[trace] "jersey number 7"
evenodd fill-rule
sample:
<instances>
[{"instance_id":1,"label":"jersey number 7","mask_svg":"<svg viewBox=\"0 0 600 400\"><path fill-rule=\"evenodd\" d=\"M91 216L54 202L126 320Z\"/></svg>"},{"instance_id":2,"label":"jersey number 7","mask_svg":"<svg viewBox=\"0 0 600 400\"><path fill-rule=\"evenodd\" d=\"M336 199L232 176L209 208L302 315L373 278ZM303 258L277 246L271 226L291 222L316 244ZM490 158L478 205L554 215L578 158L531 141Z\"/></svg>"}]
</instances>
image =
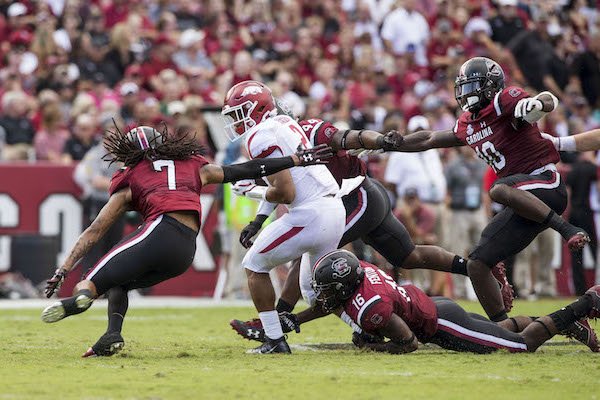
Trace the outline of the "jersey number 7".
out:
<instances>
[{"instance_id":1,"label":"jersey number 7","mask_svg":"<svg viewBox=\"0 0 600 400\"><path fill-rule=\"evenodd\" d=\"M167 181L169 190L176 190L176 183L175 164L173 160L157 160L153 162L153 166L155 171L160 172L163 170L163 166L167 168Z\"/></svg>"}]
</instances>

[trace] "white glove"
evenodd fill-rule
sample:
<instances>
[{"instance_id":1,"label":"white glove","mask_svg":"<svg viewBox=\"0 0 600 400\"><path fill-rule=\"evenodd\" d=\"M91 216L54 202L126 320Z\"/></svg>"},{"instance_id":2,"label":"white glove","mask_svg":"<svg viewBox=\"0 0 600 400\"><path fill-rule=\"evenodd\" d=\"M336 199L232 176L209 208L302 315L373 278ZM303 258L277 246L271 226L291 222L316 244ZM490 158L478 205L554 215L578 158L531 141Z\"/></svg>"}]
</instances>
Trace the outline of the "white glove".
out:
<instances>
[{"instance_id":1,"label":"white glove","mask_svg":"<svg viewBox=\"0 0 600 400\"><path fill-rule=\"evenodd\" d=\"M244 180L237 181L233 186L232 184L232 189L233 193L239 196L245 196L247 192L251 191L251 190L257 186L254 180L248 179Z\"/></svg>"},{"instance_id":2,"label":"white glove","mask_svg":"<svg viewBox=\"0 0 600 400\"><path fill-rule=\"evenodd\" d=\"M347 153L353 156L359 157L359 158L381 153L385 152L384 151L383 149L364 149L360 148L362 149L352 149L347 151Z\"/></svg>"},{"instance_id":3,"label":"white glove","mask_svg":"<svg viewBox=\"0 0 600 400\"><path fill-rule=\"evenodd\" d=\"M554 146L556 150L560 150L560 138L553 136L544 132L541 132L541 135L544 139L549 140L551 141Z\"/></svg>"},{"instance_id":4,"label":"white glove","mask_svg":"<svg viewBox=\"0 0 600 400\"><path fill-rule=\"evenodd\" d=\"M521 118L527 120L527 116L533 112L538 111L538 112L542 111L543 107L543 103L536 98L526 98L518 101L514 113L515 118Z\"/></svg>"},{"instance_id":5,"label":"white glove","mask_svg":"<svg viewBox=\"0 0 600 400\"><path fill-rule=\"evenodd\" d=\"M266 192L268 188L264 186L260 186L256 184L254 180L240 180L235 183L232 187L233 193L239 196L244 196L256 200L265 200Z\"/></svg>"}]
</instances>

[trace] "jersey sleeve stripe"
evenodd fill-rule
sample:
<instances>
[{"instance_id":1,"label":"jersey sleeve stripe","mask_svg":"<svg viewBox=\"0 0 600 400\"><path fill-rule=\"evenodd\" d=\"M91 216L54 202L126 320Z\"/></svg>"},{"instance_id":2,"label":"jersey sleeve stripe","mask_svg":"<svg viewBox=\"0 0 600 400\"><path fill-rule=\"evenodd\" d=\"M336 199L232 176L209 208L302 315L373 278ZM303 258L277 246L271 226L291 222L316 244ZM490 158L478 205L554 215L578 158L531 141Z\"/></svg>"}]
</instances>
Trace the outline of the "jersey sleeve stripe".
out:
<instances>
[{"instance_id":1,"label":"jersey sleeve stripe","mask_svg":"<svg viewBox=\"0 0 600 400\"><path fill-rule=\"evenodd\" d=\"M270 146L265 150L263 151L255 157L252 158L265 158L272 154L274 151L279 150L283 156L283 152L279 146L275 145L271 146Z\"/></svg>"},{"instance_id":2,"label":"jersey sleeve stripe","mask_svg":"<svg viewBox=\"0 0 600 400\"><path fill-rule=\"evenodd\" d=\"M499 101L500 95L503 92L497 92L494 98L494 106L497 116L500 116L502 113L500 103Z\"/></svg>"},{"instance_id":3,"label":"jersey sleeve stripe","mask_svg":"<svg viewBox=\"0 0 600 400\"><path fill-rule=\"evenodd\" d=\"M482 345L497 348L503 348L513 352L520 352L527 351L527 345L523 342L517 342L502 338L479 332L471 330L450 321L439 318L437 319L438 329L446 332L454 336Z\"/></svg>"},{"instance_id":4,"label":"jersey sleeve stripe","mask_svg":"<svg viewBox=\"0 0 600 400\"><path fill-rule=\"evenodd\" d=\"M318 130L324 122L325 121L321 121L312 128L314 129L311 130L309 139L310 143L314 146L318 145L315 140L317 137L316 133L317 135Z\"/></svg>"},{"instance_id":5,"label":"jersey sleeve stripe","mask_svg":"<svg viewBox=\"0 0 600 400\"><path fill-rule=\"evenodd\" d=\"M360 326L362 326L362 317L365 312L366 312L373 306L378 302L382 300L381 299L380 295L375 295L363 304L363 305L360 309L357 316L357 321Z\"/></svg>"}]
</instances>

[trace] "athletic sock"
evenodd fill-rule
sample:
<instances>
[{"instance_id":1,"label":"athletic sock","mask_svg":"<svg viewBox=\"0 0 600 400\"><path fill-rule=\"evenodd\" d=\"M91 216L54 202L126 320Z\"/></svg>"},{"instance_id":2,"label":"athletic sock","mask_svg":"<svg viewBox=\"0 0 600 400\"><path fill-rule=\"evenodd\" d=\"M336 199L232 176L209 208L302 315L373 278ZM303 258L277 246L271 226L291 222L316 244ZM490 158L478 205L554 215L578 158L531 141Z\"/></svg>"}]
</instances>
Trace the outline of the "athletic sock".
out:
<instances>
[{"instance_id":1,"label":"athletic sock","mask_svg":"<svg viewBox=\"0 0 600 400\"><path fill-rule=\"evenodd\" d=\"M276 311L279 313L283 312L287 312L291 313L293 311L294 307L294 306L288 303L280 298L277 303L276 307Z\"/></svg>"},{"instance_id":2,"label":"athletic sock","mask_svg":"<svg viewBox=\"0 0 600 400\"><path fill-rule=\"evenodd\" d=\"M107 332L121 332L124 319L124 317L128 309L128 291L119 287L110 289L107 294L109 299L108 306L108 325Z\"/></svg>"},{"instance_id":3,"label":"athletic sock","mask_svg":"<svg viewBox=\"0 0 600 400\"><path fill-rule=\"evenodd\" d=\"M582 296L574 302L567 306L549 315L552 319L558 331L560 332L567 328L568 325L586 316L593 305L593 301L590 295L587 294Z\"/></svg>"},{"instance_id":4,"label":"athletic sock","mask_svg":"<svg viewBox=\"0 0 600 400\"><path fill-rule=\"evenodd\" d=\"M453 258L451 269L451 273L456 274L465 275L463 276L468 276L467 267L467 260L462 257L455 255L454 260Z\"/></svg>"},{"instance_id":5,"label":"athletic sock","mask_svg":"<svg viewBox=\"0 0 600 400\"><path fill-rule=\"evenodd\" d=\"M61 300L63 306L67 315L73 315L81 313L87 310L92 304L94 299L91 291L87 289L84 289L79 291L73 296L69 298Z\"/></svg>"},{"instance_id":6,"label":"athletic sock","mask_svg":"<svg viewBox=\"0 0 600 400\"><path fill-rule=\"evenodd\" d=\"M271 310L273 311L259 312L259 317L261 321L266 336L271 339L278 339L283 337L283 333L277 310Z\"/></svg>"},{"instance_id":7,"label":"athletic sock","mask_svg":"<svg viewBox=\"0 0 600 400\"><path fill-rule=\"evenodd\" d=\"M561 234L562 237L566 240L570 239L571 237L580 232L580 228L577 227L564 220L564 219L553 211L552 210L541 224L546 224L553 229Z\"/></svg>"}]
</instances>

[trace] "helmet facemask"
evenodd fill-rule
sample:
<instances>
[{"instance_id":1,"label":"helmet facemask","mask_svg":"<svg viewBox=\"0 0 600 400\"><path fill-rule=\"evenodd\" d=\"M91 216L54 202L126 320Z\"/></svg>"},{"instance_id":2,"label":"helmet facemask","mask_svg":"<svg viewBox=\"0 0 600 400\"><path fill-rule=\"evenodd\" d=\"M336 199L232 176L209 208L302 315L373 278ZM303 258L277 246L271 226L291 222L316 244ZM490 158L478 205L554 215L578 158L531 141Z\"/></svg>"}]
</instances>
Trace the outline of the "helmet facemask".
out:
<instances>
[{"instance_id":1,"label":"helmet facemask","mask_svg":"<svg viewBox=\"0 0 600 400\"><path fill-rule=\"evenodd\" d=\"M237 139L258 123L250 117L259 102L247 101L239 105L231 107L229 106L221 111L225 122L225 132L229 140L233 141Z\"/></svg>"},{"instance_id":2,"label":"helmet facemask","mask_svg":"<svg viewBox=\"0 0 600 400\"><path fill-rule=\"evenodd\" d=\"M348 298L347 294L348 290L345 289L343 284L339 282L328 283L322 284L318 284L313 280L312 285L315 292L317 301L325 312L331 312L343 305L344 301Z\"/></svg>"}]
</instances>

